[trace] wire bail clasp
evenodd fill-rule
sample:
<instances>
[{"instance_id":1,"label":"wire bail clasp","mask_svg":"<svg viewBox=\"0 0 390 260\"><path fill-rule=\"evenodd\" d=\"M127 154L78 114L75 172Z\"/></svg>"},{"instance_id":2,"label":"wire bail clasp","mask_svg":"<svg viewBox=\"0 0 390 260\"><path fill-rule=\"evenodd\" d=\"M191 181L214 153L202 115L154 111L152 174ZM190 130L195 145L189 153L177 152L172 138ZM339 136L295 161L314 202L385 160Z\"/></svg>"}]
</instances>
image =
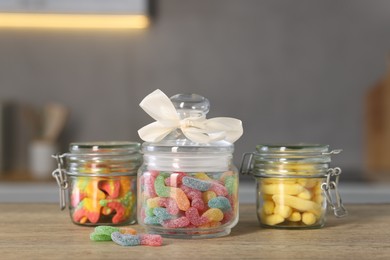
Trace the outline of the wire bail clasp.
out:
<instances>
[{"instance_id":1,"label":"wire bail clasp","mask_svg":"<svg viewBox=\"0 0 390 260\"><path fill-rule=\"evenodd\" d=\"M68 187L68 183L65 169L63 168L64 164L63 158L65 157L65 154L59 155L61 154L54 154L56 155L52 155L52 158L56 159L57 163L57 169L55 169L52 173L52 175L55 179L59 188L60 208L62 210L64 210L66 206L65 191Z\"/></svg>"},{"instance_id":2,"label":"wire bail clasp","mask_svg":"<svg viewBox=\"0 0 390 260\"><path fill-rule=\"evenodd\" d=\"M328 203L333 210L336 217L343 217L348 215L348 212L343 205L338 189L339 179L340 175L342 171L339 167L335 167L337 168L332 168L328 169L326 176L326 182L321 184L321 188L324 192ZM334 196L332 195L331 190L334 190ZM331 180L332 177L336 177L334 181Z\"/></svg>"},{"instance_id":3,"label":"wire bail clasp","mask_svg":"<svg viewBox=\"0 0 390 260\"><path fill-rule=\"evenodd\" d=\"M246 174L251 174L251 172L253 168L252 162L253 158L253 153L247 153L249 152L245 153L244 153L242 157L241 164L239 170L240 173L245 175Z\"/></svg>"}]
</instances>

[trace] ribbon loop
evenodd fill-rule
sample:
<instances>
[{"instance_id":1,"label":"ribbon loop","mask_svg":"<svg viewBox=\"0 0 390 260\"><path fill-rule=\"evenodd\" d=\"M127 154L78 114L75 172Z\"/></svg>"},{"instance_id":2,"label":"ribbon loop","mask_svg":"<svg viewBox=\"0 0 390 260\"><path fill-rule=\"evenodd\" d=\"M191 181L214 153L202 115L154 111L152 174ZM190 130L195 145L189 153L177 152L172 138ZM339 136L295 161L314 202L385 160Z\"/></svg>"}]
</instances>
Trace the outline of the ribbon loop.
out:
<instances>
[{"instance_id":1,"label":"ribbon loop","mask_svg":"<svg viewBox=\"0 0 390 260\"><path fill-rule=\"evenodd\" d=\"M159 142L171 132L179 128L187 138L194 142L201 143L208 143L223 140L233 143L240 138L243 133L242 122L238 119L226 117L221 117L209 119L206 119L203 115L198 117L189 117L182 119L180 117L172 102L161 90L157 89L142 100L139 106L156 121L143 127L137 131L141 139L147 142Z\"/></svg>"}]
</instances>

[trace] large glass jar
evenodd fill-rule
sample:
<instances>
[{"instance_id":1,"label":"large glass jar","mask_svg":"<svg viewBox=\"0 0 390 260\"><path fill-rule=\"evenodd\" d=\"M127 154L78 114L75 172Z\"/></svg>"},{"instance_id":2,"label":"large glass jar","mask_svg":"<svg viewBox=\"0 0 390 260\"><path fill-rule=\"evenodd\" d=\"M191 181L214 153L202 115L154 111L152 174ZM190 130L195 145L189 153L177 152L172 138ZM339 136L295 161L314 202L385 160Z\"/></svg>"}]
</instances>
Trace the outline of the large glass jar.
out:
<instances>
[{"instance_id":1,"label":"large glass jar","mask_svg":"<svg viewBox=\"0 0 390 260\"><path fill-rule=\"evenodd\" d=\"M146 228L147 232L158 234L168 237L177 238L206 238L223 236L229 234L238 221L238 171L232 162L233 144L224 140L208 143L200 143L192 141L185 136L180 128L170 133L159 142L146 142L142 144L143 163L138 172L138 223ZM172 96L171 100L182 121L186 118L204 118L209 109L209 101L203 97L196 95L181 95Z\"/></svg>"},{"instance_id":2,"label":"large glass jar","mask_svg":"<svg viewBox=\"0 0 390 260\"><path fill-rule=\"evenodd\" d=\"M135 223L136 219L136 185L137 171L141 163L142 157L139 152L140 144L133 142L87 142L85 143L74 143L70 144L70 149L68 153L53 156L58 160L58 168L52 174L55 178L60 188L60 201L61 209L65 209L65 190L68 189L68 200L70 216L72 220L75 224L86 225L122 225Z\"/></svg>"},{"instance_id":3,"label":"large glass jar","mask_svg":"<svg viewBox=\"0 0 390 260\"><path fill-rule=\"evenodd\" d=\"M278 228L319 228L324 226L326 213L327 201L334 210L335 215L340 217L346 215L346 211L343 206L337 190L338 179L341 172L340 168L328 168L331 161L331 155L340 152L340 150L329 151L329 145L305 144L292 144L290 145L258 145L255 152L247 154L250 158L246 169L243 169L245 158L240 172L250 172L256 178L257 202L257 214L260 224L265 227ZM335 190L336 199L334 199L331 190ZM332 181L335 176L336 180Z\"/></svg>"}]
</instances>

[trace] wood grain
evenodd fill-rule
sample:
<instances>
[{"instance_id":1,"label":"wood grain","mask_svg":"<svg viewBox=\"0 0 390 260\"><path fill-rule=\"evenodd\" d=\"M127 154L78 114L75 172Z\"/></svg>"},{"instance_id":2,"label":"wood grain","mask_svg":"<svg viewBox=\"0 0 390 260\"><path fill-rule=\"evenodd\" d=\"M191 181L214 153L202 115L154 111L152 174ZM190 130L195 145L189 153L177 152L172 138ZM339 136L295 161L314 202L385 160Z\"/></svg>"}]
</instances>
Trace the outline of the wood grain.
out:
<instances>
[{"instance_id":1,"label":"wood grain","mask_svg":"<svg viewBox=\"0 0 390 260\"><path fill-rule=\"evenodd\" d=\"M0 259L171 259L328 259L389 259L390 253L390 205L386 204L370 205L347 205L350 215L342 219L335 219L329 212L326 228L311 230L286 230L266 229L259 227L255 212L255 205L240 205L240 221L229 236L219 238L194 240L164 239L163 247L148 247L144 246L130 247L122 247L110 242L93 242L88 239L93 227L78 226L72 223L67 212L61 212L56 204L0 204ZM138 225L133 225L140 233L144 230Z\"/></svg>"}]
</instances>

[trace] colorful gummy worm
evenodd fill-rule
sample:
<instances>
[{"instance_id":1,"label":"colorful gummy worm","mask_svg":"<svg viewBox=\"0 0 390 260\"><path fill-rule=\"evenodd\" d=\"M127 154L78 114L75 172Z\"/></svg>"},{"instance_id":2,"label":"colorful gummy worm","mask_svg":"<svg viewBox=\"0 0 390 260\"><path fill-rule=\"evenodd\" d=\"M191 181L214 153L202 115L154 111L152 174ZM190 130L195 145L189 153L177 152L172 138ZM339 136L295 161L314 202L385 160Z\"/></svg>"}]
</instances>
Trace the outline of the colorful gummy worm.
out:
<instances>
[{"instance_id":1,"label":"colorful gummy worm","mask_svg":"<svg viewBox=\"0 0 390 260\"><path fill-rule=\"evenodd\" d=\"M177 228L189 228L193 229L212 228L229 223L235 219L237 215L238 177L234 175L232 171L217 173L207 173L199 172L195 173L150 171L145 173L140 180L139 201L140 208L139 216L140 224L176 229Z\"/></svg>"},{"instance_id":2,"label":"colorful gummy worm","mask_svg":"<svg viewBox=\"0 0 390 260\"><path fill-rule=\"evenodd\" d=\"M70 202L71 214L73 222L80 224L89 224L93 225L102 224L122 224L129 223L135 215L136 207L136 177L129 176L109 177L101 177L71 176ZM94 168L85 167L80 169L80 173L95 173L97 168L95 164ZM100 166L101 171L106 174L110 172L109 168L105 169L104 167Z\"/></svg>"},{"instance_id":3,"label":"colorful gummy worm","mask_svg":"<svg viewBox=\"0 0 390 260\"><path fill-rule=\"evenodd\" d=\"M93 241L113 241L117 244L124 246L135 246L140 245L157 246L161 246L163 241L161 235L147 234L138 234L137 236L137 232L135 229L128 227L120 227L122 228L107 226L99 226L95 228L94 232L90 234L90 239Z\"/></svg>"}]
</instances>

